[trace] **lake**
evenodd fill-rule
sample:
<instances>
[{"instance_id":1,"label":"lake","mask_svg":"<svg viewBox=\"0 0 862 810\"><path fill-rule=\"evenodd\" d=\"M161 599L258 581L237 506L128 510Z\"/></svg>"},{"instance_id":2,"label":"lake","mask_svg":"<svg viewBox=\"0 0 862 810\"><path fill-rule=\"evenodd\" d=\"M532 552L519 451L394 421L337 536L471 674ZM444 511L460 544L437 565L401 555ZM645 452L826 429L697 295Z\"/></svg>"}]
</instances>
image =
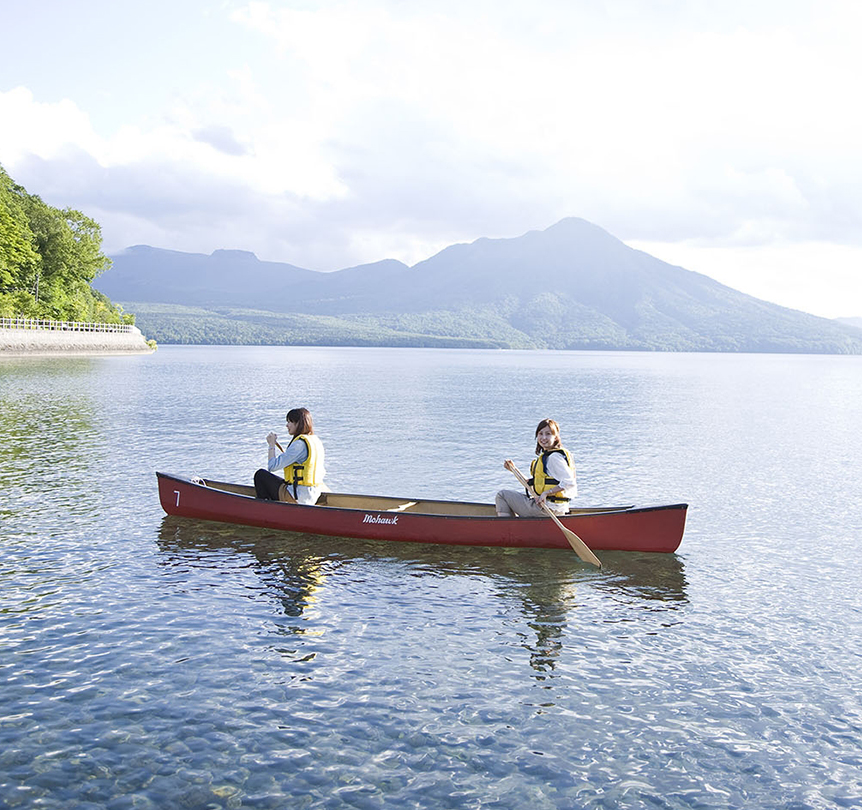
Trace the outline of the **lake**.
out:
<instances>
[{"instance_id":1,"label":"lake","mask_svg":"<svg viewBox=\"0 0 862 810\"><path fill-rule=\"evenodd\" d=\"M862 357L818 356L164 346L153 356L0 360L0 807L91 808L839 808L862 807L862 505ZM501 464L509 456L524 470L532 457L535 424L555 417L578 466L579 504L689 502L687 531L677 554L600 553L603 569L587 567L568 551L455 548L342 540L169 518L159 508L155 471L247 482L266 457L266 432L283 432L285 411L308 406L327 451L328 484L337 491L490 501L498 488L518 486Z\"/></svg>"}]
</instances>

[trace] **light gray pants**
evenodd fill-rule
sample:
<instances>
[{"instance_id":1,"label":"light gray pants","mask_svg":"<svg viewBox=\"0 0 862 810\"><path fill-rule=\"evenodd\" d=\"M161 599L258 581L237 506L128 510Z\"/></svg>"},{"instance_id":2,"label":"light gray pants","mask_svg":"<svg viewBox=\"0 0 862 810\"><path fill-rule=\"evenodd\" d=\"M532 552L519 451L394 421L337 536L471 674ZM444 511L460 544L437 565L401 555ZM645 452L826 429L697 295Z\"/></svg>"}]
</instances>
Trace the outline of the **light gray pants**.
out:
<instances>
[{"instance_id":1,"label":"light gray pants","mask_svg":"<svg viewBox=\"0 0 862 810\"><path fill-rule=\"evenodd\" d=\"M522 517L547 517L546 512L533 499L522 492L510 490L500 490L495 497L495 503L497 515L503 517L510 517L514 515ZM548 503L549 508L556 514L565 514L567 507L560 511L560 507Z\"/></svg>"}]
</instances>

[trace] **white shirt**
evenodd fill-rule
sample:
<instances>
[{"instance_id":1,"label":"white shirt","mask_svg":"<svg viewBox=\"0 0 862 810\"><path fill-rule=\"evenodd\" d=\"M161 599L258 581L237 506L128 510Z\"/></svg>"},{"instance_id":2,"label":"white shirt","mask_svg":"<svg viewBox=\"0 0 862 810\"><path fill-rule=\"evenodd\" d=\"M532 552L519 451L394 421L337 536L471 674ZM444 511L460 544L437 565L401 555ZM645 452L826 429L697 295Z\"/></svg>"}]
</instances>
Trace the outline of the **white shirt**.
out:
<instances>
[{"instance_id":1,"label":"white shirt","mask_svg":"<svg viewBox=\"0 0 862 810\"><path fill-rule=\"evenodd\" d=\"M547 475L552 478L557 479L563 490L560 495L564 497L573 498L577 496L577 485L575 476L573 470L567 465L564 454L558 453L552 453L548 458L546 464Z\"/></svg>"}]
</instances>

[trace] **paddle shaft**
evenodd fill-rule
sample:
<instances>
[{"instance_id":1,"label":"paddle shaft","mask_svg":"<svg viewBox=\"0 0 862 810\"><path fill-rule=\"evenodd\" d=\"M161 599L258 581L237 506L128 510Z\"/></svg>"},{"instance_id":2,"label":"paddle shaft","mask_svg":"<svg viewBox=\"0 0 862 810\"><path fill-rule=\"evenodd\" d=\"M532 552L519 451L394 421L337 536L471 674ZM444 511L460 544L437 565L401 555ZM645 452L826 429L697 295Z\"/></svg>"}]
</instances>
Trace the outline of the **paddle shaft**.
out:
<instances>
[{"instance_id":1,"label":"paddle shaft","mask_svg":"<svg viewBox=\"0 0 862 810\"><path fill-rule=\"evenodd\" d=\"M554 522L563 533L573 549L583 561L590 563L600 568L601 562L578 535L563 525L562 523L544 501L538 504ZM509 469L532 496L537 497L535 492L528 481L513 463L505 465Z\"/></svg>"}]
</instances>

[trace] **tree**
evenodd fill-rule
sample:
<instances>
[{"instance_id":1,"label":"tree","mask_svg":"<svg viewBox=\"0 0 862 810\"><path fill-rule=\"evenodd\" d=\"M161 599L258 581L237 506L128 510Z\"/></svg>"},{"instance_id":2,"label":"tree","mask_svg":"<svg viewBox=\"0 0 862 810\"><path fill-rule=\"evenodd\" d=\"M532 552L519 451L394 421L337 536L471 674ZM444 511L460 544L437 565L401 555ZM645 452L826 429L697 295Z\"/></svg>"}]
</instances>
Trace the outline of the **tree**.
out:
<instances>
[{"instance_id":1,"label":"tree","mask_svg":"<svg viewBox=\"0 0 862 810\"><path fill-rule=\"evenodd\" d=\"M0 165L0 292L10 292L17 289L35 276L41 260L34 243L34 238L20 198L19 189Z\"/></svg>"},{"instance_id":2,"label":"tree","mask_svg":"<svg viewBox=\"0 0 862 810\"><path fill-rule=\"evenodd\" d=\"M0 315L24 315L57 319L131 323L134 319L90 287L90 282L111 266L111 260L101 252L101 228L95 221L76 209L68 208L60 210L46 204L39 196L30 194L0 167Z\"/></svg>"}]
</instances>

